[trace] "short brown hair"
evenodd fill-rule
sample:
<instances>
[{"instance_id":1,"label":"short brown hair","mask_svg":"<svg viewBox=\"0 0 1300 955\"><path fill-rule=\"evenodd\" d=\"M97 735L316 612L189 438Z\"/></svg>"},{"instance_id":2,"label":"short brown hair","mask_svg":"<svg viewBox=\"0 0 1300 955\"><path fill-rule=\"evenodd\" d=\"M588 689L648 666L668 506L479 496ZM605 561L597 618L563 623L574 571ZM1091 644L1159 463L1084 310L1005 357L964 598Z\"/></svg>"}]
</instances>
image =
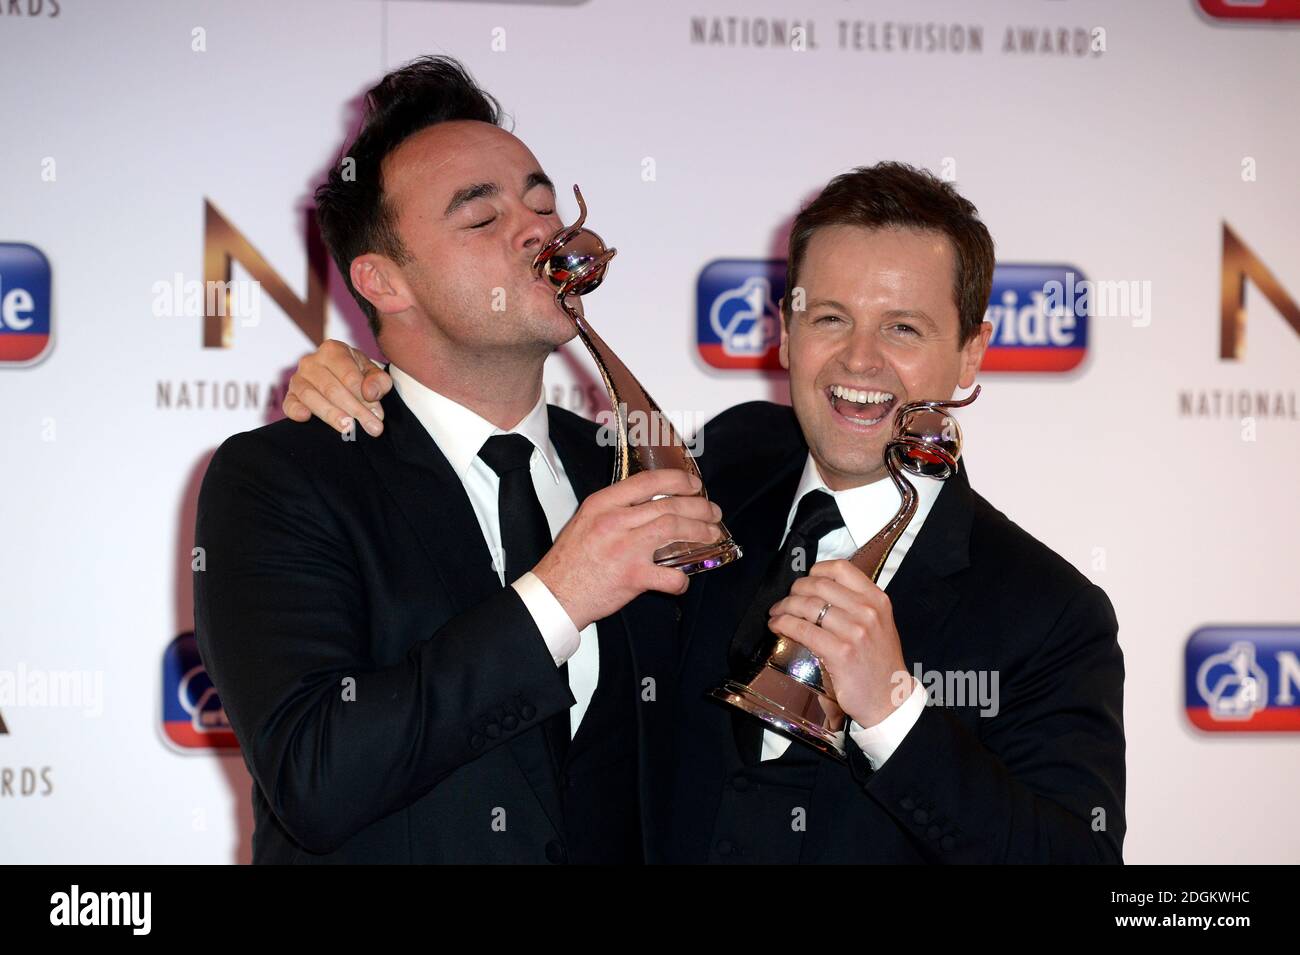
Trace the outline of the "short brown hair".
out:
<instances>
[{"instance_id":1,"label":"short brown hair","mask_svg":"<svg viewBox=\"0 0 1300 955\"><path fill-rule=\"evenodd\" d=\"M783 308L787 321L790 315L790 298L811 237L820 228L841 224L873 229L902 227L945 234L955 251L954 301L958 308L960 324L959 345L964 345L978 332L989 303L995 259L992 236L978 217L978 209L952 186L928 172L900 162L889 161L855 169L832 179L815 199L798 214L791 230L787 263L787 289Z\"/></svg>"}]
</instances>

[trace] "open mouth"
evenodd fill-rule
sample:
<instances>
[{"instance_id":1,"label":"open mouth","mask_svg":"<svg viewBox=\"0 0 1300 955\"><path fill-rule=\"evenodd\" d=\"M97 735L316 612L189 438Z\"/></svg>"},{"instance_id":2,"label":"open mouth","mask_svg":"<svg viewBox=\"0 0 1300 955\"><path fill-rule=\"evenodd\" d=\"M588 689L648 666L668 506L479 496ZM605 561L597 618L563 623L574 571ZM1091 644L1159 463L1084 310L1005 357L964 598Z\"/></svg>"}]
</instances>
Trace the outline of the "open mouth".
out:
<instances>
[{"instance_id":1,"label":"open mouth","mask_svg":"<svg viewBox=\"0 0 1300 955\"><path fill-rule=\"evenodd\" d=\"M857 389L836 384L824 389L834 414L850 425L859 428L871 428L879 425L887 419L897 402L897 398L893 393L885 391Z\"/></svg>"}]
</instances>

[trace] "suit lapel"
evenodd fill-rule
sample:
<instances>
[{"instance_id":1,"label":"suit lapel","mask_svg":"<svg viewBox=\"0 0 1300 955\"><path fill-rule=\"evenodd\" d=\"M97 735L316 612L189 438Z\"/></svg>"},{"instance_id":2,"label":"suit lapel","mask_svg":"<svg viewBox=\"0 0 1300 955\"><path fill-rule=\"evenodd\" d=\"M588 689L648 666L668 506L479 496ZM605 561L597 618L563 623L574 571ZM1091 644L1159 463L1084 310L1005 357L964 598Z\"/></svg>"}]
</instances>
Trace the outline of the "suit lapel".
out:
<instances>
[{"instance_id":1,"label":"suit lapel","mask_svg":"<svg viewBox=\"0 0 1300 955\"><path fill-rule=\"evenodd\" d=\"M393 389L382 401L385 413L385 437L369 442L369 459L380 479L416 531L435 574L456 615L501 592L501 582L468 495L440 448ZM557 832L565 831L554 769L541 727L519 735L505 743Z\"/></svg>"},{"instance_id":2,"label":"suit lapel","mask_svg":"<svg viewBox=\"0 0 1300 955\"><path fill-rule=\"evenodd\" d=\"M627 688L627 692L641 692L641 680L651 676L658 684L673 674L677 661L674 638L678 618L676 601L662 594L648 593L640 596L620 610L617 616L598 622L599 640L622 639L626 641L637 686ZM590 495L608 486L614 471L614 449L598 444L596 426L582 418L549 406L550 437L580 504ZM637 705L637 772L642 786L641 812L643 851L648 859L657 856L657 808L646 790L648 782L662 777L662 767L654 765L658 750L654 742L656 735L649 724L652 715L670 712L669 707Z\"/></svg>"},{"instance_id":3,"label":"suit lapel","mask_svg":"<svg viewBox=\"0 0 1300 955\"><path fill-rule=\"evenodd\" d=\"M714 485L709 491L723 510L723 521L745 554L741 560L724 568L695 576L687 593L686 613L687 627L684 634L681 658L684 664L690 654L691 646L702 627L718 626L720 616L728 630L721 642L729 648L736 628L753 598L781 544L790 507L802 472L807 449L802 446L752 490Z\"/></svg>"},{"instance_id":4,"label":"suit lapel","mask_svg":"<svg viewBox=\"0 0 1300 955\"><path fill-rule=\"evenodd\" d=\"M382 401L385 414L385 438L368 442L369 460L379 478L412 525L456 614L462 613L501 590L501 584L481 528L460 478L456 475L440 448L393 389Z\"/></svg>"},{"instance_id":5,"label":"suit lapel","mask_svg":"<svg viewBox=\"0 0 1300 955\"><path fill-rule=\"evenodd\" d=\"M684 667L699 631L719 629L723 632L706 634L701 650L710 653L704 664L713 670L718 662L713 653L726 660L726 673L735 676L731 647L739 622L743 620L780 548L788 514L803 468L807 448L801 448L749 493L743 488L715 487L712 492L724 510L723 520L745 555L735 564L696 577L691 584L687 614L689 629L685 635L682 657ZM731 708L729 714L737 748L744 763L755 764L760 759L764 722L738 709Z\"/></svg>"},{"instance_id":6,"label":"suit lapel","mask_svg":"<svg viewBox=\"0 0 1300 955\"><path fill-rule=\"evenodd\" d=\"M905 659L920 660L924 653L938 638L960 594L951 577L970 565L969 546L973 512L973 495L963 461L956 474L946 480L918 534L886 589L892 605Z\"/></svg>"},{"instance_id":7,"label":"suit lapel","mask_svg":"<svg viewBox=\"0 0 1300 955\"><path fill-rule=\"evenodd\" d=\"M608 486L613 471L614 449L597 444L595 424L553 407L548 407L551 440L562 462L579 503L592 494ZM618 612L628 636L637 674L658 672L651 662L666 653L672 656L671 634L676 624L673 601L658 594L647 594L638 598Z\"/></svg>"}]
</instances>

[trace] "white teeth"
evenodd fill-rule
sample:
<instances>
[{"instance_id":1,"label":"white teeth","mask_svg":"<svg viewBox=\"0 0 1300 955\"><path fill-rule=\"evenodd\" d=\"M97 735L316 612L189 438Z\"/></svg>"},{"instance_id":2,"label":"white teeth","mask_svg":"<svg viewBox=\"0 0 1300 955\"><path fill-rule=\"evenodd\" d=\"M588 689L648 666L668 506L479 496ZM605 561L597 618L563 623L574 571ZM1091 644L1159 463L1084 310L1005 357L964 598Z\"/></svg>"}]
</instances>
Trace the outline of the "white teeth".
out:
<instances>
[{"instance_id":1,"label":"white teeth","mask_svg":"<svg viewBox=\"0 0 1300 955\"><path fill-rule=\"evenodd\" d=\"M832 385L831 390L833 397L861 404L871 403L876 404L892 401L895 397L892 393L881 391L867 391L849 388L841 385Z\"/></svg>"}]
</instances>

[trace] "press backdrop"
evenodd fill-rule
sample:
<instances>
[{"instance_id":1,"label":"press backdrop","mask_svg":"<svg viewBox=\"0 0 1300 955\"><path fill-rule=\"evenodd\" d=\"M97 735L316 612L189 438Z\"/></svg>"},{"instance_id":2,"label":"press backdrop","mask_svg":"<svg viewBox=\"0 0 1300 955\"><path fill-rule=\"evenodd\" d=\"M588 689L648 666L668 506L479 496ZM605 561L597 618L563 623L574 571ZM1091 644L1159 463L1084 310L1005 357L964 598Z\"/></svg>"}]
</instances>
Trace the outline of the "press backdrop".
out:
<instances>
[{"instance_id":1,"label":"press backdrop","mask_svg":"<svg viewBox=\"0 0 1300 955\"><path fill-rule=\"evenodd\" d=\"M580 182L596 229L621 250L606 284L587 301L592 321L687 429L741 400L789 398L769 349L788 219L833 174L890 157L934 169L975 202L996 239L999 269L990 318L999 324L981 399L962 414L972 484L1107 591L1117 610L1127 671L1128 861L1298 862L1300 764L1298 540L1300 220L1300 13L1295 2L1040 0L802 0L502 3L357 0L8 0L0 6L0 162L0 397L4 410L0 508L0 857L7 861L231 862L249 858L251 783L191 645L194 499L210 453L226 436L275 420L286 374L322 333L374 349L336 271L323 267L308 214L311 193L356 125L358 96L388 69L425 52L457 55L498 98L561 190ZM584 352L570 346L547 367L553 402L594 416L602 398ZM261 284L258 313L210 318L199 283L214 277Z\"/></svg>"}]
</instances>

